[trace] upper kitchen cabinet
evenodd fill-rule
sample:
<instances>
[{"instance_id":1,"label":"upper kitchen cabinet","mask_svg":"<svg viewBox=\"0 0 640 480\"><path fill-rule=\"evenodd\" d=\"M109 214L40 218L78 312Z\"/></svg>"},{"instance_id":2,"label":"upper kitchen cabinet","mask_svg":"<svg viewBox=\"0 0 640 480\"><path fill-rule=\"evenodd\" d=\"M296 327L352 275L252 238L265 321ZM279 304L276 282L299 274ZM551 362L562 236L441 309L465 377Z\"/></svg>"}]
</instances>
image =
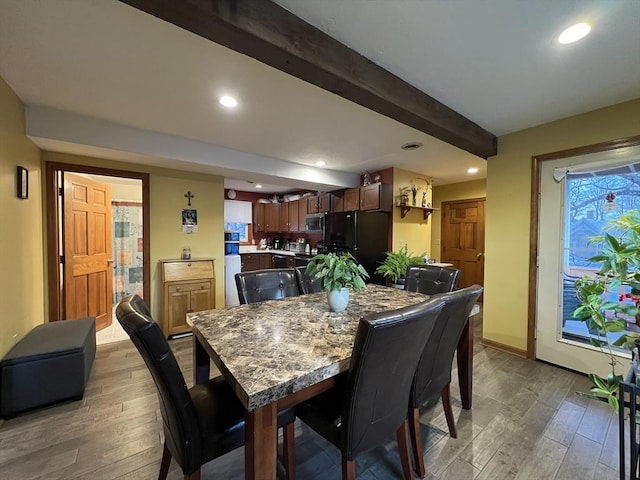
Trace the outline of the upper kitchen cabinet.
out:
<instances>
[{"instance_id":1,"label":"upper kitchen cabinet","mask_svg":"<svg viewBox=\"0 0 640 480\"><path fill-rule=\"evenodd\" d=\"M355 188L345 190L342 197L342 211L363 210L372 210L391 211L392 207L392 185L378 182Z\"/></svg>"},{"instance_id":2,"label":"upper kitchen cabinet","mask_svg":"<svg viewBox=\"0 0 640 480\"><path fill-rule=\"evenodd\" d=\"M332 203L333 205L332 199L333 195L330 193L325 193L320 195L318 199L318 209L319 213L324 213L332 211Z\"/></svg>"},{"instance_id":3,"label":"upper kitchen cabinet","mask_svg":"<svg viewBox=\"0 0 640 480\"><path fill-rule=\"evenodd\" d=\"M360 210L377 210L390 211L392 208L392 184L374 183L359 188L360 204Z\"/></svg>"},{"instance_id":4,"label":"upper kitchen cabinet","mask_svg":"<svg viewBox=\"0 0 640 480\"><path fill-rule=\"evenodd\" d=\"M360 187L355 187L357 188L345 189L343 196L343 210L348 211L359 210L360 206Z\"/></svg>"},{"instance_id":5,"label":"upper kitchen cabinet","mask_svg":"<svg viewBox=\"0 0 640 480\"><path fill-rule=\"evenodd\" d=\"M318 195L312 195L307 197L307 213L310 214L315 213L319 213Z\"/></svg>"},{"instance_id":6,"label":"upper kitchen cabinet","mask_svg":"<svg viewBox=\"0 0 640 480\"><path fill-rule=\"evenodd\" d=\"M253 203L253 218L254 232L265 232L265 203Z\"/></svg>"},{"instance_id":7,"label":"upper kitchen cabinet","mask_svg":"<svg viewBox=\"0 0 640 480\"><path fill-rule=\"evenodd\" d=\"M297 201L298 205L298 231L303 232L305 231L306 216L308 212L307 211L307 200L303 198Z\"/></svg>"},{"instance_id":8,"label":"upper kitchen cabinet","mask_svg":"<svg viewBox=\"0 0 640 480\"><path fill-rule=\"evenodd\" d=\"M280 204L276 203L268 203L264 204L265 212L264 216L265 218L265 232L280 232Z\"/></svg>"},{"instance_id":9,"label":"upper kitchen cabinet","mask_svg":"<svg viewBox=\"0 0 640 480\"><path fill-rule=\"evenodd\" d=\"M279 232L289 232L290 230L289 212L290 206L290 202L286 202L288 203L283 203L279 204Z\"/></svg>"},{"instance_id":10,"label":"upper kitchen cabinet","mask_svg":"<svg viewBox=\"0 0 640 480\"><path fill-rule=\"evenodd\" d=\"M300 201L296 200L288 203L288 213L289 223L288 227L290 232L300 232L299 213L299 207ZM304 228L304 222L303 224Z\"/></svg>"}]
</instances>

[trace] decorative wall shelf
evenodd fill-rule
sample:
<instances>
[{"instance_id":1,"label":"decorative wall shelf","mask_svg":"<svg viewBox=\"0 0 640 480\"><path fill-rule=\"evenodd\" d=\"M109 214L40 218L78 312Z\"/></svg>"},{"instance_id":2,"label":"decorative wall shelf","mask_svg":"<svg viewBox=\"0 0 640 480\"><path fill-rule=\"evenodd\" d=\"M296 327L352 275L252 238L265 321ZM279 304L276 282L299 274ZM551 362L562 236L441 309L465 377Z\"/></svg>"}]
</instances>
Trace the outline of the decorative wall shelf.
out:
<instances>
[{"instance_id":1,"label":"decorative wall shelf","mask_svg":"<svg viewBox=\"0 0 640 480\"><path fill-rule=\"evenodd\" d=\"M426 220L430 216L433 211L438 210L437 208L425 207L405 205L402 205L397 207L401 209L401 218L405 218L406 214L412 209L422 210L423 212L423 219Z\"/></svg>"}]
</instances>

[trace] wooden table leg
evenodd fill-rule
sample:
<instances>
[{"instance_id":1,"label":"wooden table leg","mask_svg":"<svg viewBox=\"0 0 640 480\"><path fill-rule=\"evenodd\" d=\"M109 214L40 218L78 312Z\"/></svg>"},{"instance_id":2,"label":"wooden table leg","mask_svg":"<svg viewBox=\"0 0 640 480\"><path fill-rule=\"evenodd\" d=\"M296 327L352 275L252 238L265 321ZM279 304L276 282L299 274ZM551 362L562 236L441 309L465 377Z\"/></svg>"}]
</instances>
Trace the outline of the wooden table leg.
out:
<instances>
[{"instance_id":1,"label":"wooden table leg","mask_svg":"<svg viewBox=\"0 0 640 480\"><path fill-rule=\"evenodd\" d=\"M461 398L463 409L470 410L472 406L472 390L473 368L473 317L469 315L457 347L457 354L458 376Z\"/></svg>"},{"instance_id":2,"label":"wooden table leg","mask_svg":"<svg viewBox=\"0 0 640 480\"><path fill-rule=\"evenodd\" d=\"M210 358L207 352L196 335L192 335L193 341L193 366L194 384L206 383L209 379L210 373Z\"/></svg>"},{"instance_id":3,"label":"wooden table leg","mask_svg":"<svg viewBox=\"0 0 640 480\"><path fill-rule=\"evenodd\" d=\"M277 403L275 402L245 413L245 480L276 480L277 466Z\"/></svg>"}]
</instances>

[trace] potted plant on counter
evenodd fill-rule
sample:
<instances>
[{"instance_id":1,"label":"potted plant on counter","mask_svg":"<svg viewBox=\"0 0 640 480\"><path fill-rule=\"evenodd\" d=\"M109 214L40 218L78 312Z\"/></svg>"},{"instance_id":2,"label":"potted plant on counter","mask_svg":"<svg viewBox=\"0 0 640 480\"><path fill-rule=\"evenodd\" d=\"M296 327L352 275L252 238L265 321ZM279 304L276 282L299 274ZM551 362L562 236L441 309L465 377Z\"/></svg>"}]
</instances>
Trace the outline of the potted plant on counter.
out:
<instances>
[{"instance_id":1,"label":"potted plant on counter","mask_svg":"<svg viewBox=\"0 0 640 480\"><path fill-rule=\"evenodd\" d=\"M316 279L321 279L323 288L327 293L328 301L331 311L336 312L345 310L347 306L349 298L349 288L358 291L365 287L365 279L370 277L362 265L358 263L352 255L348 253L341 254L331 253L326 254L318 254L312 258L307 266L306 273Z\"/></svg>"},{"instance_id":2,"label":"potted plant on counter","mask_svg":"<svg viewBox=\"0 0 640 480\"><path fill-rule=\"evenodd\" d=\"M403 289L404 287L407 266L425 264L424 253L420 256L413 256L413 254L408 252L408 247L406 244L397 252L390 251L385 253L385 258L377 268L375 273L382 275L390 285L396 288Z\"/></svg>"},{"instance_id":3,"label":"potted plant on counter","mask_svg":"<svg viewBox=\"0 0 640 480\"><path fill-rule=\"evenodd\" d=\"M593 277L586 276L576 281L577 296L580 303L572 315L586 323L590 330L598 332L597 338L590 339L592 345L598 348L609 357L611 371L606 378L593 374L589 374L593 387L590 394L583 395L607 401L617 411L619 407L618 391L622 376L616 373L616 366L620 363L613 350L612 345L633 350L640 335L640 211L632 211L606 223L604 235L589 238L589 243L602 245L599 253L589 260L599 263L600 267ZM610 344L607 334L626 332ZM633 366L638 369L636 373L640 372L640 365Z\"/></svg>"}]
</instances>

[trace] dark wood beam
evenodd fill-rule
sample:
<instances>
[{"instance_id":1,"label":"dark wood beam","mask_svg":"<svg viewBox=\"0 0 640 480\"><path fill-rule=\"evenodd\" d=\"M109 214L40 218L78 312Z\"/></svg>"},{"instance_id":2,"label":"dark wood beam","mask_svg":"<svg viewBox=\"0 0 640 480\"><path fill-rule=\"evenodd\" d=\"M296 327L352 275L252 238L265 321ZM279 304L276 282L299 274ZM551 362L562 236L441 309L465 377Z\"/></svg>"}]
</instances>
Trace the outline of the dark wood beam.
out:
<instances>
[{"instance_id":1,"label":"dark wood beam","mask_svg":"<svg viewBox=\"0 0 640 480\"><path fill-rule=\"evenodd\" d=\"M191 32L271 66L425 133L483 158L495 155L497 151L496 136L404 81L271 1L259 0L119 0L125 3Z\"/></svg>"}]
</instances>

